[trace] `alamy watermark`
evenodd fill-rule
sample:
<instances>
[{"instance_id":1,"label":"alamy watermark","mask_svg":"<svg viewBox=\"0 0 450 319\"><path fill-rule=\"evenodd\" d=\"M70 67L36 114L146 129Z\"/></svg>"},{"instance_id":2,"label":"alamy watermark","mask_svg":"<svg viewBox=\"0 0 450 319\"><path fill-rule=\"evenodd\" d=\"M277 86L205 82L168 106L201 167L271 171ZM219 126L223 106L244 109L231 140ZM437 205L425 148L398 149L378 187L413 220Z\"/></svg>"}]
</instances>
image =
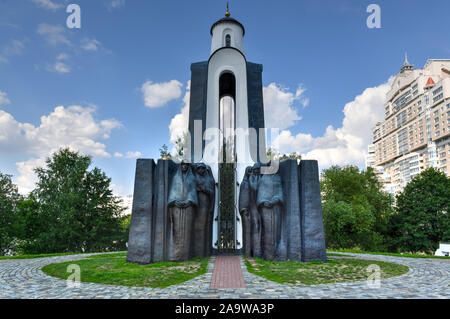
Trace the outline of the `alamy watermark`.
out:
<instances>
[{"instance_id":1,"label":"alamy watermark","mask_svg":"<svg viewBox=\"0 0 450 319\"><path fill-rule=\"evenodd\" d=\"M372 29L376 28L377 29L381 28L381 7L377 4L370 4L367 8L366 12L371 14L370 15L367 19L366 23L368 28Z\"/></svg>"},{"instance_id":2,"label":"alamy watermark","mask_svg":"<svg viewBox=\"0 0 450 319\"><path fill-rule=\"evenodd\" d=\"M371 264L366 268L366 272L370 275L368 275L367 287L370 288L375 289L379 289L381 286L381 269L379 265L375 264Z\"/></svg>"},{"instance_id":3,"label":"alamy watermark","mask_svg":"<svg viewBox=\"0 0 450 319\"><path fill-rule=\"evenodd\" d=\"M79 265L75 264L72 264L67 267L67 273L70 273L66 281L66 284L68 288L78 288L80 287L81 279L81 269Z\"/></svg>"},{"instance_id":4,"label":"alamy watermark","mask_svg":"<svg viewBox=\"0 0 450 319\"><path fill-rule=\"evenodd\" d=\"M79 5L75 4L71 4L67 6L66 12L70 14L66 20L66 24L69 29L80 29L81 27L81 8Z\"/></svg>"}]
</instances>

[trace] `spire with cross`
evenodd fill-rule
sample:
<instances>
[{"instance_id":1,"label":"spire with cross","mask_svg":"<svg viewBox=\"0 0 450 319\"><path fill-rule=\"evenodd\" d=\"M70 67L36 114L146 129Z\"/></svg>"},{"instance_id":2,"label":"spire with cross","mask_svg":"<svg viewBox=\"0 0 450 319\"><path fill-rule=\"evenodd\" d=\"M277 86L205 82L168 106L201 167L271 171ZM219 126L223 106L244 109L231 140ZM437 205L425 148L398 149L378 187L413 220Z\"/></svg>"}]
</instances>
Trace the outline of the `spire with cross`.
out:
<instances>
[{"instance_id":1,"label":"spire with cross","mask_svg":"<svg viewBox=\"0 0 450 319\"><path fill-rule=\"evenodd\" d=\"M227 10L225 14L226 17L230 17L231 13L230 15L229 8L229 1L227 1Z\"/></svg>"}]
</instances>

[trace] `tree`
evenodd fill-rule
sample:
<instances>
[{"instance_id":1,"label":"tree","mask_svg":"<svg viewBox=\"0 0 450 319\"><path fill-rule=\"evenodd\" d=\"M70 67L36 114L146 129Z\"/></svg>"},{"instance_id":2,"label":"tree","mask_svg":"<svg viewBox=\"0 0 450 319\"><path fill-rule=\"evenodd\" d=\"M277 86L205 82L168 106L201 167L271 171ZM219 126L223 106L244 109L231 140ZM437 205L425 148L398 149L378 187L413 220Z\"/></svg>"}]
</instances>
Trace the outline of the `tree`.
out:
<instances>
[{"instance_id":1,"label":"tree","mask_svg":"<svg viewBox=\"0 0 450 319\"><path fill-rule=\"evenodd\" d=\"M279 158L279 153L275 148L271 147L269 147L266 152L267 159L271 160L275 160Z\"/></svg>"},{"instance_id":2,"label":"tree","mask_svg":"<svg viewBox=\"0 0 450 319\"><path fill-rule=\"evenodd\" d=\"M175 151L174 158L180 161L184 160L186 155L186 151L189 141L189 137L188 132L186 132L182 134L184 135L178 137L175 143Z\"/></svg>"},{"instance_id":3,"label":"tree","mask_svg":"<svg viewBox=\"0 0 450 319\"><path fill-rule=\"evenodd\" d=\"M27 253L85 252L113 250L124 246L124 238L120 215L124 210L118 197L114 196L110 188L111 180L98 167L88 171L91 161L90 157L80 155L67 149L62 149L46 160L47 168L37 168L38 182L36 188L22 206L20 212L23 218L22 234L24 238L23 250ZM27 227L32 227L29 231Z\"/></svg>"},{"instance_id":4,"label":"tree","mask_svg":"<svg viewBox=\"0 0 450 319\"><path fill-rule=\"evenodd\" d=\"M0 255L4 255L14 248L14 241L15 233L14 235L17 206L21 198L18 193L18 187L12 183L11 176L0 173Z\"/></svg>"},{"instance_id":5,"label":"tree","mask_svg":"<svg viewBox=\"0 0 450 319\"><path fill-rule=\"evenodd\" d=\"M165 143L159 150L160 151L160 155L161 159L165 160L166 159L170 158L171 156L169 150L168 152L168 147Z\"/></svg>"},{"instance_id":6,"label":"tree","mask_svg":"<svg viewBox=\"0 0 450 319\"><path fill-rule=\"evenodd\" d=\"M367 250L386 250L389 242L387 237L389 221L392 211L393 197L382 190L382 186L371 168L366 171L360 172L358 168L353 166L343 167L334 166L322 172L321 179L321 186L323 202L324 223L327 246L331 248L353 248L357 246Z\"/></svg>"},{"instance_id":7,"label":"tree","mask_svg":"<svg viewBox=\"0 0 450 319\"><path fill-rule=\"evenodd\" d=\"M433 253L438 247L440 242L450 240L450 178L446 177L444 173L433 168L429 168L411 180L397 197L397 213L393 219L393 230L397 247L400 251Z\"/></svg>"}]
</instances>

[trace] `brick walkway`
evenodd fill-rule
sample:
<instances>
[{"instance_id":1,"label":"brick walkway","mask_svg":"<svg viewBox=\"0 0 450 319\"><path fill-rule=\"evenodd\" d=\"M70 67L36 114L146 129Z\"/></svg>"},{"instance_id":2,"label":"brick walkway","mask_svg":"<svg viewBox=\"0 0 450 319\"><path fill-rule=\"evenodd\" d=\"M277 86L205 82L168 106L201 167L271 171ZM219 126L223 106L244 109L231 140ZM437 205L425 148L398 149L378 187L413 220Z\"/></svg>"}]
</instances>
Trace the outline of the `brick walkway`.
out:
<instances>
[{"instance_id":1,"label":"brick walkway","mask_svg":"<svg viewBox=\"0 0 450 319\"><path fill-rule=\"evenodd\" d=\"M210 289L221 289L242 288L246 288L245 284L242 271L240 258L236 256L218 256L216 259L211 281Z\"/></svg>"}]
</instances>

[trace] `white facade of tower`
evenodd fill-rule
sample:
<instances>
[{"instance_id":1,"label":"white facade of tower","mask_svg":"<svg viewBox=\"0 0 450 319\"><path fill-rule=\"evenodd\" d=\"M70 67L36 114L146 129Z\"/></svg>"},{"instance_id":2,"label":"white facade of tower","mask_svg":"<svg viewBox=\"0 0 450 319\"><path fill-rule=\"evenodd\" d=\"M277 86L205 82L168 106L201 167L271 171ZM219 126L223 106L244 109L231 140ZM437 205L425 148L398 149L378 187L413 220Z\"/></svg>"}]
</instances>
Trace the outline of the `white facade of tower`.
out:
<instances>
[{"instance_id":1,"label":"white facade of tower","mask_svg":"<svg viewBox=\"0 0 450 319\"><path fill-rule=\"evenodd\" d=\"M249 125L247 79L247 63L244 53L244 30L238 23L232 22L221 22L212 27L212 37L211 54L208 67L207 105L206 116L205 150L203 162L210 166L215 180L219 181L219 175L218 154L208 152L208 150L216 150L220 149L221 139L216 136L208 136L208 132L213 132L220 127L220 78L225 73L230 73L234 75L236 83L235 102L235 127L236 131L248 132ZM248 137L240 135L235 139L235 151L237 155L236 174L236 181L241 182L244 176L246 167L251 166L254 164L250 155L249 145L250 145ZM242 248L242 223L239 217L236 223L236 249ZM218 237L218 225L216 221L213 225L213 248L217 248L216 244ZM235 196L235 217L239 216L238 209L239 187L235 187L236 191ZM219 191L217 187L216 192L216 203L214 219L219 215ZM209 142L208 138L213 138Z\"/></svg>"},{"instance_id":2,"label":"white facade of tower","mask_svg":"<svg viewBox=\"0 0 450 319\"><path fill-rule=\"evenodd\" d=\"M237 49L244 54L244 31L239 25L232 22L223 22L213 27L212 34L211 56L216 51L221 48L227 46L226 39L227 35L229 35L231 40L230 42L230 46Z\"/></svg>"}]
</instances>

